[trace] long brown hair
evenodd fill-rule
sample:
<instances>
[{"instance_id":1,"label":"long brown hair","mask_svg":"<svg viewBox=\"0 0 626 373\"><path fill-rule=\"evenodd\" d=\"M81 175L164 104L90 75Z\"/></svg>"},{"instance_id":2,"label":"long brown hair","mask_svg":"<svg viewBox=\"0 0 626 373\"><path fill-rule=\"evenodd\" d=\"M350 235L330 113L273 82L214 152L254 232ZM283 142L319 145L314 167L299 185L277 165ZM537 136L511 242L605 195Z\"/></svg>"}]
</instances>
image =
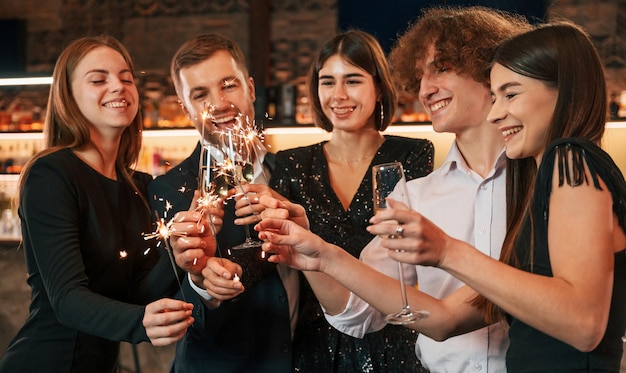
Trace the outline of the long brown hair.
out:
<instances>
[{"instance_id":1,"label":"long brown hair","mask_svg":"<svg viewBox=\"0 0 626 373\"><path fill-rule=\"evenodd\" d=\"M53 74L53 81L50 88L43 132L44 136L44 149L31 158L25 165L18 184L20 191L29 171L36 160L46 155L65 148L76 149L88 144L90 140L90 134L89 129L92 125L81 112L72 93L71 85L75 69L85 56L91 51L99 47L106 46L120 53L132 72L134 71L131 57L125 47L116 39L107 35L91 37L83 37L72 42L63 50L56 62ZM139 111L129 126L122 133L116 161L116 167L122 178L128 182L136 190L136 186L132 178L133 168L137 161L140 153L142 142L142 120Z\"/></svg>"},{"instance_id":2,"label":"long brown hair","mask_svg":"<svg viewBox=\"0 0 626 373\"><path fill-rule=\"evenodd\" d=\"M351 30L339 34L327 41L320 49L308 72L307 79L308 92L313 112L314 124L330 133L333 129L333 125L329 118L323 112L318 94L319 72L327 60L334 55L339 55L350 63L372 75L374 82L380 93L380 102L375 114L382 110L383 116L375 115L375 118L381 117L381 119L376 121L376 129L382 131L386 129L390 123L397 107L397 92L393 83L387 59L379 43L371 34L358 30Z\"/></svg>"},{"instance_id":3,"label":"long brown hair","mask_svg":"<svg viewBox=\"0 0 626 373\"><path fill-rule=\"evenodd\" d=\"M599 145L604 132L607 115L607 93L603 66L600 58L589 37L582 28L567 21L555 21L513 38L499 46L493 61L519 74L542 81L545 85L557 89L558 95L554 112L545 139L544 148L559 138L575 137L589 140ZM515 244L519 237L522 223L526 216L533 217L530 208L538 166L534 158L524 159L507 159L507 179L506 183L507 205L507 232L501 253L501 261L520 268L520 260L515 253ZM485 309L488 321L502 320L503 313L498 307L481 296L477 296L472 304ZM532 239L522 244L528 245L528 254L532 259L534 250ZM535 235L531 223L531 238Z\"/></svg>"}]
</instances>

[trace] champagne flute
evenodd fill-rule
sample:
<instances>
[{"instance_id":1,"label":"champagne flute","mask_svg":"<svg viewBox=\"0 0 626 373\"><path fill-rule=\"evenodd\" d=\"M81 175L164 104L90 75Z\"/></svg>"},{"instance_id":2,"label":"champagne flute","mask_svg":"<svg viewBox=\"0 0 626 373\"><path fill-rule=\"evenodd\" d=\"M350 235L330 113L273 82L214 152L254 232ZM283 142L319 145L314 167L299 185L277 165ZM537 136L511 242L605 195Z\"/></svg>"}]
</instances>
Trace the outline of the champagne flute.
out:
<instances>
[{"instance_id":1,"label":"champagne flute","mask_svg":"<svg viewBox=\"0 0 626 373\"><path fill-rule=\"evenodd\" d=\"M248 161L242 161L242 163L235 166L237 175L235 177L237 183L243 195L242 197L247 201L250 208L252 208L252 204L247 194L243 189L243 183L248 183L252 181L253 175L253 168L252 164ZM245 239L243 243L232 248L234 250L242 249L259 248L263 245L261 241L252 239L250 232L249 225L244 225ZM256 215L256 211L255 213L253 209L253 214Z\"/></svg>"},{"instance_id":2,"label":"champagne flute","mask_svg":"<svg viewBox=\"0 0 626 373\"><path fill-rule=\"evenodd\" d=\"M374 212L389 208L386 198L390 197L396 200L402 202L410 208L410 203L403 169L401 163L397 162L374 165L372 171L374 202ZM403 263L397 261L403 307L399 312L387 315L385 319L388 323L398 325L410 324L418 320L429 316L428 311L421 310L415 311L411 309L408 303L404 278L404 274ZM384 224L392 224L397 227L396 232L401 238L402 230L402 226L400 222L394 221L389 221ZM388 235L384 238L398 238L394 235Z\"/></svg>"},{"instance_id":3,"label":"champagne flute","mask_svg":"<svg viewBox=\"0 0 626 373\"><path fill-rule=\"evenodd\" d=\"M247 121L244 124L244 115L239 112L235 117L236 124L232 127L212 132L215 144L223 156L223 161L216 168L216 175L213 179L213 185L216 192L224 196L228 193L229 186L240 190L244 199L252 210L252 214L257 215L252 208L252 203L243 188L243 183L251 183L254 178L254 169L252 163L253 154L256 150L255 144L258 140L258 134ZM229 249L234 250L257 248L262 247L262 242L251 237L249 225L244 225L245 238L244 242ZM202 116L203 120L215 121L217 107L209 102L205 102ZM235 105L231 105L231 109L236 109Z\"/></svg>"},{"instance_id":4,"label":"champagne flute","mask_svg":"<svg viewBox=\"0 0 626 373\"><path fill-rule=\"evenodd\" d=\"M242 196L248 204L252 210L254 215L257 215L252 208L252 203L243 188L243 184L253 182L254 176L254 171L252 161L252 156L251 145L246 137L239 133L232 133L235 131L229 130L227 134L228 141L227 148L228 156L232 166L232 175L234 186L240 189ZM251 237L249 226L247 224L243 226L245 234L245 238L244 242L231 248L232 250L236 250L258 248L262 247L262 241L256 240Z\"/></svg>"}]
</instances>

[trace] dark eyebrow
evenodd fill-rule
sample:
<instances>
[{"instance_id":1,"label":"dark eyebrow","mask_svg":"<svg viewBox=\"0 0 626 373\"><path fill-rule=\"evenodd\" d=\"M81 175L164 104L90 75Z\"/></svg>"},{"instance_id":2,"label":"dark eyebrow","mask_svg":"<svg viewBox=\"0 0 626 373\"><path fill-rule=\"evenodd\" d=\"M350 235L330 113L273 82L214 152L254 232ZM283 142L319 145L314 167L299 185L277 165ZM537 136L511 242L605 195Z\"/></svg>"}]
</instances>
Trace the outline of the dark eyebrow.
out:
<instances>
[{"instance_id":1,"label":"dark eyebrow","mask_svg":"<svg viewBox=\"0 0 626 373\"><path fill-rule=\"evenodd\" d=\"M502 92L511 87L520 86L520 83L516 82L509 82L500 86L497 90L498 92Z\"/></svg>"},{"instance_id":2,"label":"dark eyebrow","mask_svg":"<svg viewBox=\"0 0 626 373\"><path fill-rule=\"evenodd\" d=\"M360 73L350 73L352 74L347 74L342 77L346 78L359 77L364 77L364 75ZM334 77L330 75L323 75L319 77L320 81L322 79L333 79Z\"/></svg>"}]
</instances>

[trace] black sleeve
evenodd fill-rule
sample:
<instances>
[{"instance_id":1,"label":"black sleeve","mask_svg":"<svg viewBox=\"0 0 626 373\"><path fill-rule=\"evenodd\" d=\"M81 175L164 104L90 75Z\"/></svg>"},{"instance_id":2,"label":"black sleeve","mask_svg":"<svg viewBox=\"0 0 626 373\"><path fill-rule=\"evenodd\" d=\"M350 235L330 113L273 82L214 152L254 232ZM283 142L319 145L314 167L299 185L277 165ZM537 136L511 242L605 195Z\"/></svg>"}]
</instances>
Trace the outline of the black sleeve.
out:
<instances>
[{"instance_id":1,"label":"black sleeve","mask_svg":"<svg viewBox=\"0 0 626 373\"><path fill-rule=\"evenodd\" d=\"M556 162L559 179L559 186L566 184L570 186L576 186L585 183L593 183L595 188L600 189L599 179L603 179L613 198L613 210L617 216L621 228L626 232L626 184L624 177L619 168L608 154L597 145L585 139L564 138L553 142L545 151L538 173L535 190L536 191L537 207L543 211L547 211L550 196L552 188L552 176L555 171L554 166ZM588 181L585 171L586 164L592 179Z\"/></svg>"},{"instance_id":2,"label":"black sleeve","mask_svg":"<svg viewBox=\"0 0 626 373\"><path fill-rule=\"evenodd\" d=\"M291 183L290 168L289 157L289 153L285 151L280 151L276 154L275 161L275 165L270 178L269 185L270 187L281 195L290 200L292 200L292 194L290 189Z\"/></svg>"},{"instance_id":3,"label":"black sleeve","mask_svg":"<svg viewBox=\"0 0 626 373\"><path fill-rule=\"evenodd\" d=\"M64 172L63 168L51 163L37 162L30 170L21 192L20 215L28 236L23 239L28 240L27 255L32 255L36 268L29 270L38 272L57 319L64 325L90 334L117 341L125 341L136 343L148 340L142 321L145 307L115 300L91 291L89 287L89 279L86 274L83 256L81 252L81 224L79 199L76 185L70 180L82 177ZM40 187L46 185L45 192Z\"/></svg>"}]
</instances>

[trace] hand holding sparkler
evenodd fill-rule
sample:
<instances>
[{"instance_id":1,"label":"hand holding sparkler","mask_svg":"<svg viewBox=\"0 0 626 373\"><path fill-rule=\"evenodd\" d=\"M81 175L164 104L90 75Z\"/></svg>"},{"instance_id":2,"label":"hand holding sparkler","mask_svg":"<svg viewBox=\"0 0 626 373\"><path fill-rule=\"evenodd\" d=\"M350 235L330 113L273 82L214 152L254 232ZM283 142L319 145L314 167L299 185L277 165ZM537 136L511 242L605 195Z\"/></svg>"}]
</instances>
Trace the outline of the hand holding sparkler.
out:
<instances>
[{"instance_id":1,"label":"hand holding sparkler","mask_svg":"<svg viewBox=\"0 0 626 373\"><path fill-rule=\"evenodd\" d=\"M151 342L154 346L167 346L181 339L185 334L187 330L194 322L192 315L193 304L173 299L164 298L151 303L146 306L142 323Z\"/></svg>"},{"instance_id":2,"label":"hand holding sparkler","mask_svg":"<svg viewBox=\"0 0 626 373\"><path fill-rule=\"evenodd\" d=\"M171 223L171 231L175 233L170 240L170 244L173 250L176 262L178 266L193 276L198 276L197 280L201 280L201 273L206 264L208 258L215 256L217 249L217 243L212 229L222 226L223 209L216 207L208 207L204 210L182 211L176 214Z\"/></svg>"},{"instance_id":3,"label":"hand holding sparkler","mask_svg":"<svg viewBox=\"0 0 626 373\"><path fill-rule=\"evenodd\" d=\"M231 299L237 296L245 290L244 286L240 280L243 271L240 265L230 260L223 258L210 258L202 272L204 279L202 284L208 293L216 300L223 301Z\"/></svg>"}]
</instances>

